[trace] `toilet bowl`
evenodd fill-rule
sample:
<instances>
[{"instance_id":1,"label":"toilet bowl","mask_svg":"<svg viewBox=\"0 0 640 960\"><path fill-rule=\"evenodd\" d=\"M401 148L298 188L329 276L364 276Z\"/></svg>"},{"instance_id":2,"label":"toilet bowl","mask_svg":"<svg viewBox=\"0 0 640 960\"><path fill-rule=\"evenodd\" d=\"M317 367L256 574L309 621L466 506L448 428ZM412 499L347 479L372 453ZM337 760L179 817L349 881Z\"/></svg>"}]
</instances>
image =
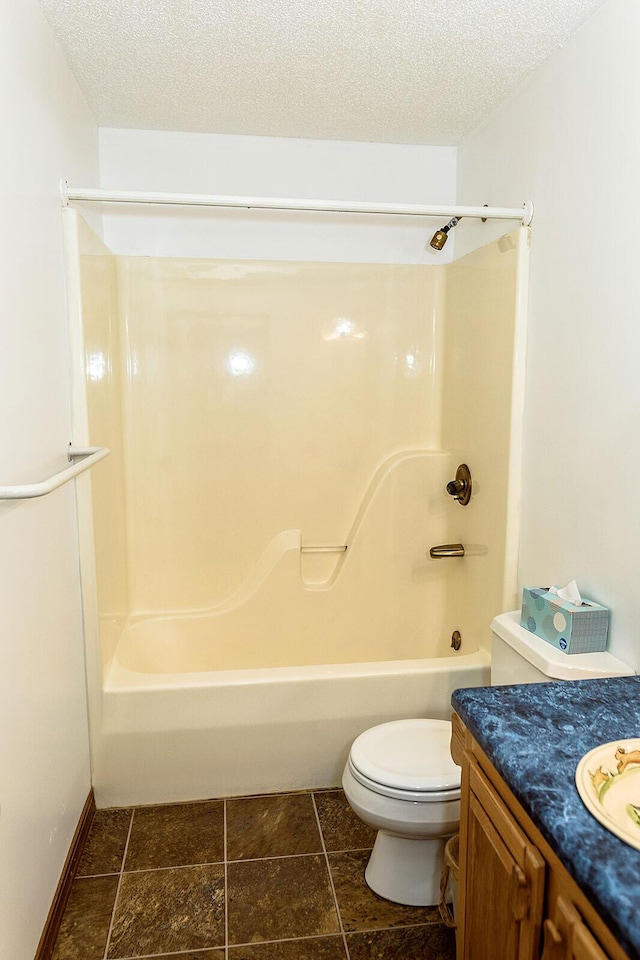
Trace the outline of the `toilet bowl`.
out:
<instances>
[{"instance_id":1,"label":"toilet bowl","mask_svg":"<svg viewBox=\"0 0 640 960\"><path fill-rule=\"evenodd\" d=\"M388 722L374 727L361 734L352 745L342 782L347 801L359 818L378 831L365 874L366 883L375 893L394 902L417 906L436 905L440 898L440 880L446 839L458 831L459 824L460 770L450 757L451 723L423 718Z\"/></svg>"}]
</instances>

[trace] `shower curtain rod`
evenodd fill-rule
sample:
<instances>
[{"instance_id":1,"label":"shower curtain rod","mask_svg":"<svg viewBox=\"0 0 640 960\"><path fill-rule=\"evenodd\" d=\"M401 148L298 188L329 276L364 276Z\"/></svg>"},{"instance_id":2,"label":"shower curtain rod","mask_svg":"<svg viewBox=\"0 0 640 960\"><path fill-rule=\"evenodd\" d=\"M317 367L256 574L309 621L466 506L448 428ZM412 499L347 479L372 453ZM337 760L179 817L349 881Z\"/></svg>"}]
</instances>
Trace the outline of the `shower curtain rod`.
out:
<instances>
[{"instance_id":1,"label":"shower curtain rod","mask_svg":"<svg viewBox=\"0 0 640 960\"><path fill-rule=\"evenodd\" d=\"M527 227L533 220L533 202L529 199L520 208L502 207L378 203L362 201L352 201L219 195L126 191L70 187L66 181L62 181L60 191L63 206L68 206L70 201L90 201L106 203L195 206L276 210L421 216L448 218L453 216L471 218L517 220Z\"/></svg>"}]
</instances>

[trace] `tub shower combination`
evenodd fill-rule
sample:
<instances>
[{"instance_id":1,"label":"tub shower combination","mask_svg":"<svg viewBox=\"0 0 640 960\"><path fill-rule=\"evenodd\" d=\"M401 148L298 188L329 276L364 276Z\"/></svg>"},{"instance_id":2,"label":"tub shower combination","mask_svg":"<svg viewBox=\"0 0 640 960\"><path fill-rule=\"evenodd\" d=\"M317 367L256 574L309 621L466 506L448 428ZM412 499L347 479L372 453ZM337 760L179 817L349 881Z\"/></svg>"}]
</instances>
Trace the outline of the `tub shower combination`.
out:
<instances>
[{"instance_id":1,"label":"tub shower combination","mask_svg":"<svg viewBox=\"0 0 640 960\"><path fill-rule=\"evenodd\" d=\"M506 575L515 539L523 284L529 233L525 227L449 266L211 260L115 256L106 249L73 209L67 209L66 222L74 370L75 443L100 442L111 449L110 457L77 485L96 798L99 806L159 802L338 785L353 738L376 723L413 716L448 719L452 689L488 682L487 624L514 587ZM464 510L445 492L459 462L474 463L474 498ZM432 560L430 547L455 541L465 544L465 559ZM462 632L462 649L451 649L452 631Z\"/></svg>"}]
</instances>

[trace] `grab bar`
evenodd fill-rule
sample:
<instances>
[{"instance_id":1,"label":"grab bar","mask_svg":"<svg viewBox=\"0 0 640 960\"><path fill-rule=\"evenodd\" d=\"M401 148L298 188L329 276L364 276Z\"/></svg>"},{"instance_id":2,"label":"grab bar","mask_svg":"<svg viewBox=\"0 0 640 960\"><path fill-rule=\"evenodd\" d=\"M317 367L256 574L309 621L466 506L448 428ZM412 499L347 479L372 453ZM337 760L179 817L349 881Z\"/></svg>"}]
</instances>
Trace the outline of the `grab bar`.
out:
<instances>
[{"instance_id":1,"label":"grab bar","mask_svg":"<svg viewBox=\"0 0 640 960\"><path fill-rule=\"evenodd\" d=\"M328 545L326 546L309 546L300 548L300 553L324 553L347 552L347 545Z\"/></svg>"},{"instance_id":2,"label":"grab bar","mask_svg":"<svg viewBox=\"0 0 640 960\"><path fill-rule=\"evenodd\" d=\"M445 544L431 547L429 553L430 557L434 559L438 559L454 557L464 557L465 553L465 549L463 545L458 543L453 544Z\"/></svg>"},{"instance_id":3,"label":"grab bar","mask_svg":"<svg viewBox=\"0 0 640 960\"><path fill-rule=\"evenodd\" d=\"M0 500L10 500L35 498L47 495L60 487L109 455L110 451L107 447L92 447L82 448L69 445L67 457L70 461L77 457L83 457L82 461L71 466L40 482L29 484L10 485L0 486Z\"/></svg>"}]
</instances>

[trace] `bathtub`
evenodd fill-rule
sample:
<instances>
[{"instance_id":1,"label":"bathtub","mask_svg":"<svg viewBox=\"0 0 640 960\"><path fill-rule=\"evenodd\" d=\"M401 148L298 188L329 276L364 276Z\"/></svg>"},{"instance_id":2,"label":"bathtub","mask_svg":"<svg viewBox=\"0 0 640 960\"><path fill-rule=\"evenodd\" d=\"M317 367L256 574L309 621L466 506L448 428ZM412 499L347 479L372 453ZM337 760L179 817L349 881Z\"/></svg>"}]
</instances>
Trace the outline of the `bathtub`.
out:
<instances>
[{"instance_id":1,"label":"bathtub","mask_svg":"<svg viewBox=\"0 0 640 960\"><path fill-rule=\"evenodd\" d=\"M485 649L430 659L292 667L165 673L160 659L155 670L145 660L145 671L131 668L133 651L122 648L114 656L104 679L101 701L101 734L94 743L94 787L98 807L165 802L338 786L352 740L369 726L394 719L423 715L446 720L451 715L450 696L455 688L488 684L490 656Z\"/></svg>"}]
</instances>

